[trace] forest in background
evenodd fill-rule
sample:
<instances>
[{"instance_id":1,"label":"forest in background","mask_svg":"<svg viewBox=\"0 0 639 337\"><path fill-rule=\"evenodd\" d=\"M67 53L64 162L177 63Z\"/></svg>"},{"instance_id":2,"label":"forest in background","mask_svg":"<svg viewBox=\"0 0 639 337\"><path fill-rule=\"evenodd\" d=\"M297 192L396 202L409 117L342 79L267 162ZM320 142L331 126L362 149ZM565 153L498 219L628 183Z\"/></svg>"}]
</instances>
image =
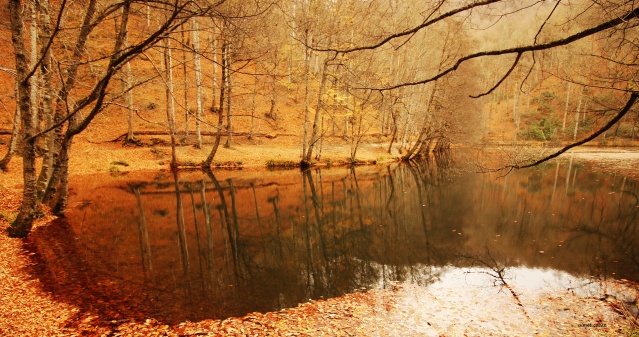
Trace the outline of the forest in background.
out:
<instances>
[{"instance_id":1,"label":"forest in background","mask_svg":"<svg viewBox=\"0 0 639 337\"><path fill-rule=\"evenodd\" d=\"M0 9L2 49L0 64L2 111L0 125L11 134L0 167L5 167L16 151L22 156L24 186L22 210L10 230L11 236L25 236L38 213L38 203L52 204L54 213L63 215L67 203L69 152L75 137L88 133L102 141L123 135L122 142L140 145L140 135L165 134L172 149L171 167L181 166L174 147L183 144L207 147L208 157L202 159L202 167L210 167L219 146L233 147L236 136L273 138L282 135L293 136L300 149L300 162L308 164L320 159L324 142L334 138L346 147L344 156L355 162L358 148L365 136L372 136L406 160L457 144L475 144L485 141L508 143L530 140L577 145L601 135L599 141L631 144L636 137L639 114L634 106L637 93L637 8L633 2L547 1L351 1L276 0L268 1L66 1L12 1Z\"/></svg>"}]
</instances>

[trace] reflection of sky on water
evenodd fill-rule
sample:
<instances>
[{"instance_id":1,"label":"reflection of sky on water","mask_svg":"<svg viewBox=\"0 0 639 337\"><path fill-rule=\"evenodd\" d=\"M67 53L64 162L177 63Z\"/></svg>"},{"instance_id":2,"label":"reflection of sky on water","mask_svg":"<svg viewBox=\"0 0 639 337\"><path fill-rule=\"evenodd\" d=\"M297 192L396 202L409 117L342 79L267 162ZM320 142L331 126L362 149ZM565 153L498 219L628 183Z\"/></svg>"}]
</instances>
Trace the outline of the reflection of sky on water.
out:
<instances>
[{"instance_id":1,"label":"reflection of sky on water","mask_svg":"<svg viewBox=\"0 0 639 337\"><path fill-rule=\"evenodd\" d=\"M425 293L442 291L442 289L455 290L463 293L471 288L488 293L495 293L500 292L503 285L496 270L483 267L461 267L450 266L437 267L418 264L411 267L413 276L420 275L401 282L391 281L385 284L383 275L379 275L377 283L371 287L377 289L391 289L397 286L403 286L410 285L418 287ZM520 291L532 296L561 291L570 291L576 295L584 297L591 297L600 295L603 291L600 280L592 278L575 276L563 271L547 268L530 268L521 266L505 267L501 274L506 282ZM392 266L376 266L376 270L381 271L392 268Z\"/></svg>"},{"instance_id":2,"label":"reflection of sky on water","mask_svg":"<svg viewBox=\"0 0 639 337\"><path fill-rule=\"evenodd\" d=\"M558 270L520 267L510 267L505 270L504 275L504 279L510 284L517 287L518 290L537 293L542 292L550 292L558 290L572 290L583 296L593 296L601 291L599 283L589 279L574 276ZM427 287L427 289L450 288L455 288L462 289L466 287L485 288L489 288L502 285L494 271L486 268L471 267L467 268L445 267L440 275L436 278L435 282Z\"/></svg>"},{"instance_id":3,"label":"reflection of sky on water","mask_svg":"<svg viewBox=\"0 0 639 337\"><path fill-rule=\"evenodd\" d=\"M598 300L603 294L613 292L597 282L574 276L562 271L536 268L516 267L506 269L506 280L510 288L517 294L517 298L495 278L495 272L487 268L469 268L443 267L432 284L425 286L408 282L401 285L395 296L396 302L390 313L383 316L383 320L399 326L389 335L406 336L464 336L489 336L530 336L538 334L547 335L588 335L588 331L578 329L578 324L589 324L600 323L605 324L615 332L614 313L608 308L606 303ZM591 300L582 300L579 296L589 298Z\"/></svg>"}]
</instances>

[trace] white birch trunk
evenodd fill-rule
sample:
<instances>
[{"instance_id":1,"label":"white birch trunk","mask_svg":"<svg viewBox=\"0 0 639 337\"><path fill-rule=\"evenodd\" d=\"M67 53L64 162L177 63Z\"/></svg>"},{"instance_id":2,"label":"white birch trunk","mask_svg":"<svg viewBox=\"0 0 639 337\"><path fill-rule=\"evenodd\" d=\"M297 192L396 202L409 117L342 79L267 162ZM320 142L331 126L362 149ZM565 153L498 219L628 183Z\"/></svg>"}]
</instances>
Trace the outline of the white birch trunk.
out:
<instances>
[{"instance_id":1,"label":"white birch trunk","mask_svg":"<svg viewBox=\"0 0 639 337\"><path fill-rule=\"evenodd\" d=\"M568 82L566 90L566 99L563 117L562 130L563 131L565 130L566 124L567 115L570 97L570 82Z\"/></svg>"},{"instance_id":2,"label":"white birch trunk","mask_svg":"<svg viewBox=\"0 0 639 337\"><path fill-rule=\"evenodd\" d=\"M217 76L218 78L218 68L217 45L218 41L215 35L215 28L212 28L212 32L210 33L212 37L213 54L213 58L212 85L212 96L211 111L214 112L218 109L216 106L217 99L218 81Z\"/></svg>"},{"instance_id":3,"label":"white birch trunk","mask_svg":"<svg viewBox=\"0 0 639 337\"><path fill-rule=\"evenodd\" d=\"M513 114L515 126L515 130L514 141L517 141L518 134L519 130L520 120L519 112L517 111L518 97L518 92L519 92L517 83L515 83L514 97L513 102Z\"/></svg>"},{"instance_id":4,"label":"white birch trunk","mask_svg":"<svg viewBox=\"0 0 639 337\"><path fill-rule=\"evenodd\" d=\"M170 136L172 153L170 168L176 168L177 166L176 144L175 137L175 109L174 94L172 54L170 39L165 39L164 61L166 81L166 110Z\"/></svg>"},{"instance_id":5,"label":"white birch trunk","mask_svg":"<svg viewBox=\"0 0 639 337\"><path fill-rule=\"evenodd\" d=\"M227 51L225 55L227 59L226 63L227 65L227 71L226 82L227 94L226 98L227 106L226 104L227 112L227 130L228 134L226 144L225 142L225 147L228 148L232 147L232 136L233 132L232 125L232 102L231 98L232 92L232 55L232 46L230 42L227 45Z\"/></svg>"},{"instance_id":6,"label":"white birch trunk","mask_svg":"<svg viewBox=\"0 0 639 337\"><path fill-rule=\"evenodd\" d=\"M182 60L183 80L183 84L184 116L185 120L184 129L184 136L183 141L186 142L189 134L190 111L189 100L189 87L187 60L187 51L183 49L182 54ZM187 44L187 39L184 29L181 34L182 44L185 45Z\"/></svg>"},{"instance_id":7,"label":"white birch trunk","mask_svg":"<svg viewBox=\"0 0 639 337\"><path fill-rule=\"evenodd\" d=\"M310 75L310 49L307 47L305 47L305 93L304 116L303 136L302 159L304 159L307 152L308 142L308 127L309 113ZM308 34L306 34L306 42L308 42Z\"/></svg>"},{"instance_id":8,"label":"white birch trunk","mask_svg":"<svg viewBox=\"0 0 639 337\"><path fill-rule=\"evenodd\" d=\"M582 86L579 94L578 103L577 109L575 115L575 125L573 137L573 141L575 141L577 136L579 123L579 118L581 106L582 102L583 94L584 87Z\"/></svg>"},{"instance_id":9,"label":"white birch trunk","mask_svg":"<svg viewBox=\"0 0 639 337\"><path fill-rule=\"evenodd\" d=\"M255 65L254 72L254 83L253 90L251 98L251 116L249 134L249 139L253 139L254 125L254 120L256 108L257 85L257 65Z\"/></svg>"},{"instance_id":10,"label":"white birch trunk","mask_svg":"<svg viewBox=\"0 0 639 337\"><path fill-rule=\"evenodd\" d=\"M196 137L197 135L196 146L197 148L201 148L202 144L201 127L200 121L203 113L203 92L202 73L200 56L199 33L199 29L198 20L196 17L191 19L191 25L193 45L194 53L194 66L196 82L196 104L197 108L196 115Z\"/></svg>"},{"instance_id":11,"label":"white birch trunk","mask_svg":"<svg viewBox=\"0 0 639 337\"><path fill-rule=\"evenodd\" d=\"M134 114L133 84L133 80L130 62L125 63L125 90L127 91L125 97L128 110L128 119L127 123L128 129L126 142L134 141L134 128L133 124ZM124 47L127 48L129 44L128 39L128 26L124 28L127 29L124 33Z\"/></svg>"}]
</instances>

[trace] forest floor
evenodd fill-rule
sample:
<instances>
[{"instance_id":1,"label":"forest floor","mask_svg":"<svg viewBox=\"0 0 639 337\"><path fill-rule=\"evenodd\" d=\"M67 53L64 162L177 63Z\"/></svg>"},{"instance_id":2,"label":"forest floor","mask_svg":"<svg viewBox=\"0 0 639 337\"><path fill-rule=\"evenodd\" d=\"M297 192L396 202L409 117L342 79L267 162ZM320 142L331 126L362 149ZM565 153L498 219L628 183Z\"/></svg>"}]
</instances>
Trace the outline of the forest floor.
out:
<instances>
[{"instance_id":1,"label":"forest floor","mask_svg":"<svg viewBox=\"0 0 639 337\"><path fill-rule=\"evenodd\" d=\"M220 320L212 319L168 325L151 317L141 320L126 317L108 318L66 302L57 301L45 288L35 272L37 261L25 247L25 240L7 238L5 231L18 209L21 189L21 166L19 158L14 158L7 173L0 173L0 230L5 234L0 234L0 336L308 336L527 336L532 335L555 336L635 336L639 334L636 307L639 287L630 281L590 280L596 286L591 292L579 292L558 286L553 290L529 290L521 279L514 279L506 285L479 286L460 282L436 282L428 287L400 283L393 289L358 292L331 299L302 303L297 307L269 313L256 313ZM98 145L82 142L74 145L71 164L71 176L114 170L140 170L167 169L171 151L167 146L125 147L117 143L103 143ZM299 161L298 144L284 142L276 148L267 141L242 139L231 149L221 147L215 162L242 162L243 167L264 167L268 161ZM358 152L359 160L382 161L392 160L384 147L367 141ZM209 147L199 148L179 147L179 160L197 162L205 158ZM328 144L323 157L332 162L344 161L348 144ZM463 279L468 271L452 270L446 275L453 280ZM597 156L598 151L585 150L576 156L589 157L590 152ZM38 221L37 226L46 226L52 216ZM628 152L621 157L636 156L636 152ZM7 150L0 145L0 154Z\"/></svg>"}]
</instances>

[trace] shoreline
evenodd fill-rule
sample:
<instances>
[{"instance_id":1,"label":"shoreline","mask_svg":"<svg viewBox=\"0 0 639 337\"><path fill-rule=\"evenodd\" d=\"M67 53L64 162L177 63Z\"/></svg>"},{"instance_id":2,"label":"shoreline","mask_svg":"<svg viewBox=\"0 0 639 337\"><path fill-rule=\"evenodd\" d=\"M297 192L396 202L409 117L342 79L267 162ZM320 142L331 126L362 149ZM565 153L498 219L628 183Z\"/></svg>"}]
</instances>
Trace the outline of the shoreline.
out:
<instances>
[{"instance_id":1,"label":"shoreline","mask_svg":"<svg viewBox=\"0 0 639 337\"><path fill-rule=\"evenodd\" d=\"M97 144L81 141L74 145L70 154L69 177L96 173L170 170L171 147L166 145L156 146L128 146L120 143L106 142ZM301 165L301 150L298 144L271 144L271 140L266 142L245 139L237 139L235 145L229 149L220 145L211 169L234 170L254 169L258 170L279 169L299 169ZM388 142L368 142L360 143L355 162L351 162L348 157L349 145L341 143L324 145L321 160L313 162L310 167L332 167L356 165L377 165L401 161L401 155L395 150L392 155L387 153ZM581 159L604 159L608 157L621 162L626 159L639 160L639 140L632 145L624 147L616 146L607 146L603 147L593 144L586 144L572 149L562 155L574 154ZM482 144L474 144L466 146L452 146L452 150L463 148L474 150L506 150L519 149L530 154L537 155L559 149L559 145L551 147L539 142L531 142L513 145L500 142L490 142ZM15 154L6 171L0 171L0 191L13 194L22 192L22 171L21 158ZM200 163L205 159L212 146L208 145L198 149L190 145L178 145L176 149L179 164L177 169L182 170L201 169ZM0 153L6 152L6 145L0 144ZM37 162L38 171L42 160L38 157ZM0 203L0 213L4 209ZM639 178L639 168L636 174Z\"/></svg>"}]
</instances>

